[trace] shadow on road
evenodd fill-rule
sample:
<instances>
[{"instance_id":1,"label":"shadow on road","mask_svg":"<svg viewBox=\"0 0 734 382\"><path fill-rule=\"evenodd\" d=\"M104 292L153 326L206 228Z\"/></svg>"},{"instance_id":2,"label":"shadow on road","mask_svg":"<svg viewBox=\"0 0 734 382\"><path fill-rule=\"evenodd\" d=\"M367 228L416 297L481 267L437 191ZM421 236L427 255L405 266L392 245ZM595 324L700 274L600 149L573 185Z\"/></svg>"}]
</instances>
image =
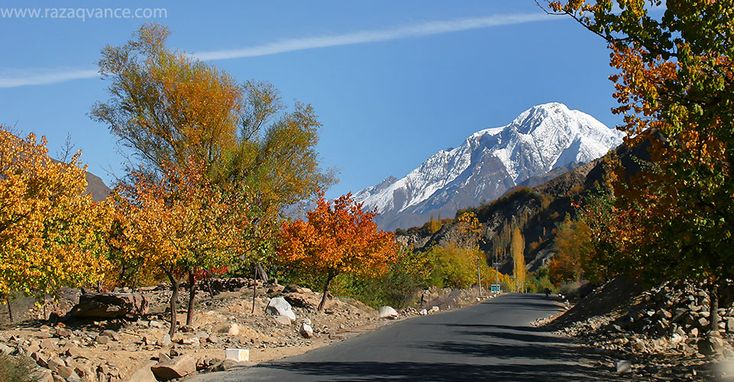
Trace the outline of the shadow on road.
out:
<instances>
[{"instance_id":1,"label":"shadow on road","mask_svg":"<svg viewBox=\"0 0 734 382\"><path fill-rule=\"evenodd\" d=\"M444 363L398 362L391 363L385 362L300 362L296 363L271 364L267 367L292 371L305 375L319 376L326 380L373 381L417 380L441 382L454 381L510 380L515 381L545 381L549 382L574 381L586 381L597 378L604 379L607 375L587 367L576 365L529 365L515 364L487 365Z\"/></svg>"}]
</instances>

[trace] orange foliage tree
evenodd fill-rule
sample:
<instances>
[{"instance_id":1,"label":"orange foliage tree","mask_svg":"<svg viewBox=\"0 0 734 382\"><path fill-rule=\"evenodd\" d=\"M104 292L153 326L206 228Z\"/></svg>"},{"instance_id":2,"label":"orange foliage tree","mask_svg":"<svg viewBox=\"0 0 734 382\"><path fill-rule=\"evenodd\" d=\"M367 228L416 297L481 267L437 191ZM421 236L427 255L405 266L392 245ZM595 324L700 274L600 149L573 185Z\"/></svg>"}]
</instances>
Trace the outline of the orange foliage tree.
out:
<instances>
[{"instance_id":1,"label":"orange foliage tree","mask_svg":"<svg viewBox=\"0 0 734 382\"><path fill-rule=\"evenodd\" d=\"M55 293L61 287L76 287L95 284L102 279L108 267L104 237L109 221L110 215L106 203L95 203L86 191L87 183L85 169L79 166L79 154L74 155L69 163L58 162L48 156L45 139L38 141L33 134L20 138L0 127L0 295L4 295L7 303L13 291L38 298Z\"/></svg>"},{"instance_id":2,"label":"orange foliage tree","mask_svg":"<svg viewBox=\"0 0 734 382\"><path fill-rule=\"evenodd\" d=\"M196 273L203 269L210 269L228 264L234 256L243 251L244 231L248 225L240 192L228 192L206 180L203 164L191 161L188 166L164 166L164 171L159 175L142 172L133 172L130 184L120 184L116 190L118 212L117 221L120 226L112 240L119 263L138 264L141 270L168 277L173 292L170 301L171 319L170 336L175 335L179 276L188 275L189 288L187 325L192 324L196 286Z\"/></svg>"},{"instance_id":3,"label":"orange foliage tree","mask_svg":"<svg viewBox=\"0 0 734 382\"><path fill-rule=\"evenodd\" d=\"M344 273L371 276L380 275L388 270L388 266L397 259L397 245L393 234L379 229L374 221L375 213L363 211L361 203L355 202L350 194L344 195L329 203L321 193L314 210L307 212L307 220L298 220L290 222L284 222L281 228L281 243L278 249L278 253L282 260L297 263L324 275L325 279L322 298L318 307L319 312L324 308L330 284L337 275Z\"/></svg>"},{"instance_id":4,"label":"orange foliage tree","mask_svg":"<svg viewBox=\"0 0 734 382\"><path fill-rule=\"evenodd\" d=\"M619 73L611 77L615 85L614 97L620 105L612 111L624 116L624 124L618 127L627 133L627 143L644 147L650 156L637 174L628 174L623 167L617 168L618 178L614 183L613 213L622 217L618 230L626 259L622 271L641 273L651 281L674 278L698 279L709 284L710 335L718 335L718 288L734 275L734 172L731 167L734 154L734 7L734 0L603 0L550 1L552 11L571 16L589 30L604 38L612 51L611 64Z\"/></svg>"}]
</instances>

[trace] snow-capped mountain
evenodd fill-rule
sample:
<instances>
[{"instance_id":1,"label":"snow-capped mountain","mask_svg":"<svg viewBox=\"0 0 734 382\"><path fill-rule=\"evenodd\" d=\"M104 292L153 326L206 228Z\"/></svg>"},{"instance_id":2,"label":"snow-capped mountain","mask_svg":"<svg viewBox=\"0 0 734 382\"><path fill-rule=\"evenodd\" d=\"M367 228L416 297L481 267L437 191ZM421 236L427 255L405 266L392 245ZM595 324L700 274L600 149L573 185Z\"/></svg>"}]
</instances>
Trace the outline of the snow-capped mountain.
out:
<instances>
[{"instance_id":1,"label":"snow-capped mountain","mask_svg":"<svg viewBox=\"0 0 734 382\"><path fill-rule=\"evenodd\" d=\"M588 162L602 156L622 142L622 133L609 128L591 116L580 111L572 110L560 103L547 103L530 108L519 115L516 119L506 126L478 131L467 138L462 145L452 149L439 151L424 162L417 168L401 179L391 177L376 185L365 189L355 194L355 199L363 202L367 209L375 209L380 215L375 219L383 229L405 228L422 224L432 217L453 217L458 209L474 206L495 199L511 188L533 177L543 176L550 171Z\"/></svg>"}]
</instances>

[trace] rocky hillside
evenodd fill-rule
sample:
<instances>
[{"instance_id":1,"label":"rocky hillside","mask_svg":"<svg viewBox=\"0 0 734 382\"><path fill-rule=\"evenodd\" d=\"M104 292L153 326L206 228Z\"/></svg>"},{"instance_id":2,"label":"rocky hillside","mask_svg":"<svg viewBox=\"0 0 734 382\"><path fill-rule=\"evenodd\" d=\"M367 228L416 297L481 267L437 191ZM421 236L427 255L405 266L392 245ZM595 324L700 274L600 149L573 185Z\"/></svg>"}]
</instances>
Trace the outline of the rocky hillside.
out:
<instances>
[{"instance_id":1,"label":"rocky hillside","mask_svg":"<svg viewBox=\"0 0 734 382\"><path fill-rule=\"evenodd\" d=\"M484 242L480 247L486 254L489 262L497 261L501 263L500 271L511 273L512 265L509 256L494 258L495 246L500 245L499 240L504 231L509 230L512 224L520 224L527 243L526 261L529 270L533 271L540 267L552 254L554 233L553 229L563 220L567 213L571 213L571 199L588 188L593 187L594 182L601 178L601 159L579 166L544 183L530 187L520 186L512 189L495 201L469 210L474 211L484 227ZM458 233L455 224L449 219L436 233L430 233L427 226L398 231L398 239L405 244L412 245L419 250L425 250L434 245L445 244L455 239Z\"/></svg>"},{"instance_id":2,"label":"rocky hillside","mask_svg":"<svg viewBox=\"0 0 734 382\"><path fill-rule=\"evenodd\" d=\"M563 172L579 164L587 163L602 156L621 143L621 134L607 127L589 115L576 110L571 110L561 103L549 103L536 106L523 112L513 121L505 126L478 131L470 136L458 147L440 151L429 158L420 166L401 179L391 177L380 183L357 193L354 198L363 202L367 208L374 209L380 214L376 220L383 229L403 228L422 224L434 216L452 217L458 210L494 200L513 187L525 184L537 184L547 179L549 175Z\"/></svg>"},{"instance_id":3,"label":"rocky hillside","mask_svg":"<svg viewBox=\"0 0 734 382\"><path fill-rule=\"evenodd\" d=\"M639 169L639 159L648 160L647 146L644 142L632 148L621 145L605 156L582 165L572 166L570 170L548 180L550 174L528 179L523 185L515 187L493 202L465 210L475 212L480 222L484 227L484 243L479 246L485 253L489 263L499 262L502 273L512 273L512 261L509 255L494 255L498 252L509 253L501 248L509 244L505 240L509 231L516 225L520 227L526 242L526 263L529 270L534 271L541 267L554 253L555 228L563 221L567 214L574 214L571 202L598 187L603 181L606 167L605 158L612 156L616 157L624 168L627 175L635 174ZM446 219L438 231L430 232L429 224L404 230L397 230L398 238L403 244L411 245L418 250L425 250L434 245L446 244L457 237L457 228L452 219ZM564 170L559 168L556 173Z\"/></svg>"},{"instance_id":4,"label":"rocky hillside","mask_svg":"<svg viewBox=\"0 0 734 382\"><path fill-rule=\"evenodd\" d=\"M620 380L700 381L731 380L733 370L729 364L734 351L732 344L734 338L734 290L731 286L721 289L719 311L721 337L706 336L709 323L709 298L705 286L690 282L666 282L653 288L647 289L631 280L619 278L610 281L594 290L569 310L548 324L548 329L557 330L558 334L575 338L589 347L589 351L605 354L611 364L620 374Z\"/></svg>"}]
</instances>

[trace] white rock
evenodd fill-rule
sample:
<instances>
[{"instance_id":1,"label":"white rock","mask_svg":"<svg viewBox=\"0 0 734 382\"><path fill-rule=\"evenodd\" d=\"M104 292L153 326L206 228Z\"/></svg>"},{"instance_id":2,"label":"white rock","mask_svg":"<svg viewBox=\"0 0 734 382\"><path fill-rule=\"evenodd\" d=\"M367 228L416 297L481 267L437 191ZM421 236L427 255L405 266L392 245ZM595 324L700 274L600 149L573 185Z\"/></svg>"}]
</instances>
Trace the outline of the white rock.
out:
<instances>
[{"instance_id":1,"label":"white rock","mask_svg":"<svg viewBox=\"0 0 734 382\"><path fill-rule=\"evenodd\" d=\"M240 328L238 324L236 323L232 323L234 324L231 324L228 330L228 335L231 336L238 336L240 332Z\"/></svg>"},{"instance_id":2,"label":"white rock","mask_svg":"<svg viewBox=\"0 0 734 382\"><path fill-rule=\"evenodd\" d=\"M435 313L440 311L440 308L437 306L432 306L428 312L429 313Z\"/></svg>"},{"instance_id":3,"label":"white rock","mask_svg":"<svg viewBox=\"0 0 734 382\"><path fill-rule=\"evenodd\" d=\"M631 372L632 368L630 361L624 360L620 360L615 363L615 365L617 373L626 373Z\"/></svg>"},{"instance_id":4,"label":"white rock","mask_svg":"<svg viewBox=\"0 0 734 382\"><path fill-rule=\"evenodd\" d=\"M428 314L427 310L425 309L421 309L419 313L420 315L424 316Z\"/></svg>"},{"instance_id":5,"label":"white rock","mask_svg":"<svg viewBox=\"0 0 734 382\"><path fill-rule=\"evenodd\" d=\"M379 317L382 318L394 319L398 317L398 315L397 311L393 308L389 306L383 306L379 308Z\"/></svg>"},{"instance_id":6,"label":"white rock","mask_svg":"<svg viewBox=\"0 0 734 382\"><path fill-rule=\"evenodd\" d=\"M249 349L241 349L229 348L225 350L225 360L231 360L237 362L245 362L249 361Z\"/></svg>"},{"instance_id":7,"label":"white rock","mask_svg":"<svg viewBox=\"0 0 734 382\"><path fill-rule=\"evenodd\" d=\"M292 309L291 305L282 297L276 297L271 299L267 306L266 310L269 314L277 316L277 315L286 316L292 320L296 320L296 316Z\"/></svg>"},{"instance_id":8,"label":"white rock","mask_svg":"<svg viewBox=\"0 0 734 382\"><path fill-rule=\"evenodd\" d=\"M677 344L685 340L685 338L679 334L678 333L674 333L671 338L671 342L674 344Z\"/></svg>"},{"instance_id":9,"label":"white rock","mask_svg":"<svg viewBox=\"0 0 734 382\"><path fill-rule=\"evenodd\" d=\"M312 338L314 333L312 327L308 324L304 322L300 325L299 332L304 338Z\"/></svg>"}]
</instances>

